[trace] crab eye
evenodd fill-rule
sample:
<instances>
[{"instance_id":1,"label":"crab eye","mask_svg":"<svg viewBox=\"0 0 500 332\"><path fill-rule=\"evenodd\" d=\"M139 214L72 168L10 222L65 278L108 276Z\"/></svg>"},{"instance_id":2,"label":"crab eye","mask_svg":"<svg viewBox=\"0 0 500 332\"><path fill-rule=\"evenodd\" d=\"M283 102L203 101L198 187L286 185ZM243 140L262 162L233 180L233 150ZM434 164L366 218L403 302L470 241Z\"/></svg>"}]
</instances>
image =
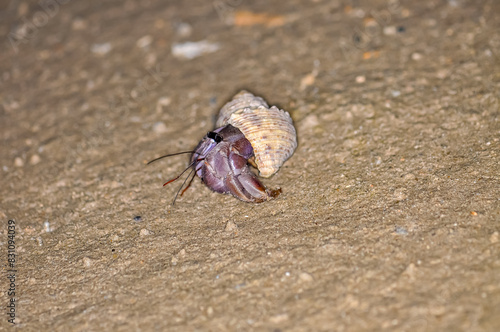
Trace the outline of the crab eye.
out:
<instances>
[{"instance_id":1,"label":"crab eye","mask_svg":"<svg viewBox=\"0 0 500 332\"><path fill-rule=\"evenodd\" d=\"M207 137L213 140L217 143L219 143L223 140L222 136L221 136L217 133L213 132L209 132L207 135Z\"/></svg>"}]
</instances>

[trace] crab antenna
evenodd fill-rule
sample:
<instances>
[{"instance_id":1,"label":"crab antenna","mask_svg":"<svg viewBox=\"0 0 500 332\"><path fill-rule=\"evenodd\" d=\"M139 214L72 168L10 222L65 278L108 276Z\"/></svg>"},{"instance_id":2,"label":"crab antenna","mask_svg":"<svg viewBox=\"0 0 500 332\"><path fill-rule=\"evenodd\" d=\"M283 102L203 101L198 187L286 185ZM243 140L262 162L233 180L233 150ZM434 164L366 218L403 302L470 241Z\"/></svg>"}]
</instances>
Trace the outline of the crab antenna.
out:
<instances>
[{"instance_id":1,"label":"crab antenna","mask_svg":"<svg viewBox=\"0 0 500 332\"><path fill-rule=\"evenodd\" d=\"M180 152L171 154L164 155L154 159L148 162L147 165L148 165L158 160L168 157L182 154L193 153L193 151L182 151L184 152Z\"/></svg>"}]
</instances>

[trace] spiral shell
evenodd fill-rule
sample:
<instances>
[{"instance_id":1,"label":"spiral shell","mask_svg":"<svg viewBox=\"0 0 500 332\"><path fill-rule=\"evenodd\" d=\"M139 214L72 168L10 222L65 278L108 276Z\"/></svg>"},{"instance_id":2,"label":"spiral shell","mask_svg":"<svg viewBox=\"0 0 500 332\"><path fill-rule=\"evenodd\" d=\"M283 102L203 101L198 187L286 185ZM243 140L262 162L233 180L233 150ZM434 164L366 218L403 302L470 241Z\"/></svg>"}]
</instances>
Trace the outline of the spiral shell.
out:
<instances>
[{"instance_id":1,"label":"spiral shell","mask_svg":"<svg viewBox=\"0 0 500 332\"><path fill-rule=\"evenodd\" d=\"M259 171L260 176L265 177L269 177L278 171L281 166L293 153L297 146L296 132L291 118L288 112L279 109L275 106L269 107L263 99L243 90L236 95L231 101L224 105L220 111L217 123L217 127L224 126L230 124L240 130L253 147L255 156L255 163Z\"/></svg>"}]
</instances>

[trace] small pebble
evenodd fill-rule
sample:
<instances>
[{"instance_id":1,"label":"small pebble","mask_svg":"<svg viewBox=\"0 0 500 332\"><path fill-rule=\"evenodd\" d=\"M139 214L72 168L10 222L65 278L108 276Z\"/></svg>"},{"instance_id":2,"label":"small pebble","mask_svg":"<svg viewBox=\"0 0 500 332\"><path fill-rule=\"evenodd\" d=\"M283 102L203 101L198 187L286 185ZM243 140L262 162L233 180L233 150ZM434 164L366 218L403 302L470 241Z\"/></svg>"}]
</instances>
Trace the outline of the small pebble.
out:
<instances>
[{"instance_id":1,"label":"small pebble","mask_svg":"<svg viewBox=\"0 0 500 332\"><path fill-rule=\"evenodd\" d=\"M162 122L156 122L153 126L152 128L154 133L161 134L167 132L168 130L167 126Z\"/></svg>"},{"instance_id":2,"label":"small pebble","mask_svg":"<svg viewBox=\"0 0 500 332\"><path fill-rule=\"evenodd\" d=\"M218 43L212 43L206 40L196 42L174 43L172 46L171 51L174 57L186 59L192 59L200 56L207 53L212 53L217 51L220 47Z\"/></svg>"},{"instance_id":3,"label":"small pebble","mask_svg":"<svg viewBox=\"0 0 500 332\"><path fill-rule=\"evenodd\" d=\"M178 258L175 256L174 255L171 259L171 264L173 265L177 265L178 261Z\"/></svg>"},{"instance_id":4,"label":"small pebble","mask_svg":"<svg viewBox=\"0 0 500 332\"><path fill-rule=\"evenodd\" d=\"M417 61L421 60L424 57L419 53L416 52L412 54L411 57L412 60Z\"/></svg>"},{"instance_id":5,"label":"small pebble","mask_svg":"<svg viewBox=\"0 0 500 332\"><path fill-rule=\"evenodd\" d=\"M399 97L401 94L402 93L398 90L391 90L391 95L394 97Z\"/></svg>"},{"instance_id":6,"label":"small pebble","mask_svg":"<svg viewBox=\"0 0 500 332\"><path fill-rule=\"evenodd\" d=\"M416 178L414 174L410 173L409 173L405 175L404 174L403 179L406 181L415 180L415 178Z\"/></svg>"},{"instance_id":7,"label":"small pebble","mask_svg":"<svg viewBox=\"0 0 500 332\"><path fill-rule=\"evenodd\" d=\"M171 102L171 98L167 97L160 97L157 102L156 107L156 111L157 113L161 113L163 111L163 107L169 106Z\"/></svg>"},{"instance_id":8,"label":"small pebble","mask_svg":"<svg viewBox=\"0 0 500 332\"><path fill-rule=\"evenodd\" d=\"M412 281L415 279L415 276L417 268L416 267L414 263L410 263L402 274L406 276Z\"/></svg>"},{"instance_id":9,"label":"small pebble","mask_svg":"<svg viewBox=\"0 0 500 332\"><path fill-rule=\"evenodd\" d=\"M320 123L320 122L316 114L310 114L304 118L301 124L302 130L311 129L319 125Z\"/></svg>"},{"instance_id":10,"label":"small pebble","mask_svg":"<svg viewBox=\"0 0 500 332\"><path fill-rule=\"evenodd\" d=\"M408 231L405 228L401 227L396 227L395 232L400 235L408 235Z\"/></svg>"},{"instance_id":11,"label":"small pebble","mask_svg":"<svg viewBox=\"0 0 500 332\"><path fill-rule=\"evenodd\" d=\"M394 26L386 26L385 28L384 26L383 33L386 35L395 35L397 32L397 28Z\"/></svg>"},{"instance_id":12,"label":"small pebble","mask_svg":"<svg viewBox=\"0 0 500 332\"><path fill-rule=\"evenodd\" d=\"M238 228L238 226L231 220L226 223L224 231L225 230L227 232L232 232L237 230Z\"/></svg>"},{"instance_id":13,"label":"small pebble","mask_svg":"<svg viewBox=\"0 0 500 332\"><path fill-rule=\"evenodd\" d=\"M140 38L136 41L136 46L140 48L144 48L148 46L152 43L153 39L154 38L150 35L146 35Z\"/></svg>"},{"instance_id":14,"label":"small pebble","mask_svg":"<svg viewBox=\"0 0 500 332\"><path fill-rule=\"evenodd\" d=\"M394 198L399 201L405 200L407 198L406 189L402 188L399 188L394 191Z\"/></svg>"},{"instance_id":15,"label":"small pebble","mask_svg":"<svg viewBox=\"0 0 500 332\"><path fill-rule=\"evenodd\" d=\"M32 155L29 161L29 162L31 165L35 165L39 163L40 163L41 159L39 155L35 154L33 155Z\"/></svg>"},{"instance_id":16,"label":"small pebble","mask_svg":"<svg viewBox=\"0 0 500 332\"><path fill-rule=\"evenodd\" d=\"M110 52L112 48L111 43L107 42L106 43L94 44L91 47L91 52L98 55L104 55Z\"/></svg>"},{"instance_id":17,"label":"small pebble","mask_svg":"<svg viewBox=\"0 0 500 332\"><path fill-rule=\"evenodd\" d=\"M304 90L308 87L314 84L316 76L316 73L310 73L306 75L301 79L300 88L300 90Z\"/></svg>"},{"instance_id":18,"label":"small pebble","mask_svg":"<svg viewBox=\"0 0 500 332\"><path fill-rule=\"evenodd\" d=\"M142 221L142 217L140 216L136 216L132 219L134 219L134 221L138 222Z\"/></svg>"},{"instance_id":19,"label":"small pebble","mask_svg":"<svg viewBox=\"0 0 500 332\"><path fill-rule=\"evenodd\" d=\"M361 75L359 77L358 75L355 79L356 83L364 83L366 81L366 77Z\"/></svg>"},{"instance_id":20,"label":"small pebble","mask_svg":"<svg viewBox=\"0 0 500 332\"><path fill-rule=\"evenodd\" d=\"M86 23L88 22L80 18L75 18L72 23L72 29L76 31L81 31L87 29L88 24Z\"/></svg>"},{"instance_id":21,"label":"small pebble","mask_svg":"<svg viewBox=\"0 0 500 332\"><path fill-rule=\"evenodd\" d=\"M190 36L192 32L192 28L190 24L186 23L180 23L176 25L175 30L176 33L179 37L184 38L188 37Z\"/></svg>"},{"instance_id":22,"label":"small pebble","mask_svg":"<svg viewBox=\"0 0 500 332\"><path fill-rule=\"evenodd\" d=\"M279 314L270 318L270 322L276 324L283 323L283 322L288 320L289 318L288 314Z\"/></svg>"},{"instance_id":23,"label":"small pebble","mask_svg":"<svg viewBox=\"0 0 500 332\"><path fill-rule=\"evenodd\" d=\"M44 223L44 231L46 232L50 232L53 230L50 228L50 224L48 220L47 219Z\"/></svg>"},{"instance_id":24,"label":"small pebble","mask_svg":"<svg viewBox=\"0 0 500 332\"><path fill-rule=\"evenodd\" d=\"M22 167L24 166L24 162L20 157L16 157L14 161L14 165L17 167Z\"/></svg>"},{"instance_id":25,"label":"small pebble","mask_svg":"<svg viewBox=\"0 0 500 332\"><path fill-rule=\"evenodd\" d=\"M93 260L88 257L84 257L82 260L83 264L85 267L89 267L93 264Z\"/></svg>"},{"instance_id":26,"label":"small pebble","mask_svg":"<svg viewBox=\"0 0 500 332\"><path fill-rule=\"evenodd\" d=\"M305 272L301 272L299 275L299 280L303 281L304 282L309 282L313 281L314 278L313 277L311 274Z\"/></svg>"},{"instance_id":27,"label":"small pebble","mask_svg":"<svg viewBox=\"0 0 500 332\"><path fill-rule=\"evenodd\" d=\"M144 229L144 228L140 230L140 235L143 236L147 236L153 234L150 230L146 229Z\"/></svg>"},{"instance_id":28,"label":"small pebble","mask_svg":"<svg viewBox=\"0 0 500 332\"><path fill-rule=\"evenodd\" d=\"M496 231L490 236L489 240L491 244L492 243L493 244L498 242L499 240L499 233L500 232Z\"/></svg>"}]
</instances>

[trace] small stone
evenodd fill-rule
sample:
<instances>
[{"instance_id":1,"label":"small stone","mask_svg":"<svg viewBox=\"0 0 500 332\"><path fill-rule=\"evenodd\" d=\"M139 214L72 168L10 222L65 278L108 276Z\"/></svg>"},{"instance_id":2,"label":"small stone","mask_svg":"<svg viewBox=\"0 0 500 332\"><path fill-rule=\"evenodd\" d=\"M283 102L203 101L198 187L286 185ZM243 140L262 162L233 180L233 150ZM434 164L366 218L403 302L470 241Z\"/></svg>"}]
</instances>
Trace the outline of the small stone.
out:
<instances>
[{"instance_id":1,"label":"small stone","mask_svg":"<svg viewBox=\"0 0 500 332\"><path fill-rule=\"evenodd\" d=\"M47 233L52 231L51 226L50 228L50 223L47 219L44 223L44 231L47 232Z\"/></svg>"},{"instance_id":2,"label":"small stone","mask_svg":"<svg viewBox=\"0 0 500 332\"><path fill-rule=\"evenodd\" d=\"M84 267L89 267L93 264L93 260L92 259L88 257L84 257L82 260Z\"/></svg>"},{"instance_id":3,"label":"small stone","mask_svg":"<svg viewBox=\"0 0 500 332\"><path fill-rule=\"evenodd\" d=\"M237 230L238 228L238 226L231 220L226 223L224 231L225 230L227 232L232 232Z\"/></svg>"},{"instance_id":4,"label":"small stone","mask_svg":"<svg viewBox=\"0 0 500 332\"><path fill-rule=\"evenodd\" d=\"M140 235L143 236L147 236L152 234L154 233L149 230L144 228L140 230Z\"/></svg>"},{"instance_id":5,"label":"small stone","mask_svg":"<svg viewBox=\"0 0 500 332\"><path fill-rule=\"evenodd\" d=\"M391 95L394 97L399 97L401 95L401 91L397 90L391 90Z\"/></svg>"},{"instance_id":6,"label":"small stone","mask_svg":"<svg viewBox=\"0 0 500 332\"><path fill-rule=\"evenodd\" d=\"M421 60L424 57L419 53L416 52L411 55L412 60L417 61Z\"/></svg>"},{"instance_id":7,"label":"small stone","mask_svg":"<svg viewBox=\"0 0 500 332\"><path fill-rule=\"evenodd\" d=\"M76 31L81 31L86 29L88 25L86 21L80 18L75 18L72 23L72 29Z\"/></svg>"},{"instance_id":8,"label":"small stone","mask_svg":"<svg viewBox=\"0 0 500 332\"><path fill-rule=\"evenodd\" d=\"M395 35L397 32L397 28L394 26L386 26L385 28L384 26L383 33L386 35Z\"/></svg>"},{"instance_id":9,"label":"small stone","mask_svg":"<svg viewBox=\"0 0 500 332\"><path fill-rule=\"evenodd\" d=\"M406 181L414 180L416 178L414 174L410 173L409 173L405 175L404 174L403 179Z\"/></svg>"},{"instance_id":10,"label":"small stone","mask_svg":"<svg viewBox=\"0 0 500 332\"><path fill-rule=\"evenodd\" d=\"M402 274L408 277L410 280L411 281L415 280L416 268L414 263L410 263Z\"/></svg>"},{"instance_id":11,"label":"small stone","mask_svg":"<svg viewBox=\"0 0 500 332\"><path fill-rule=\"evenodd\" d=\"M276 324L281 323L288 320L289 318L288 314L279 314L270 318L270 322Z\"/></svg>"},{"instance_id":12,"label":"small stone","mask_svg":"<svg viewBox=\"0 0 500 332\"><path fill-rule=\"evenodd\" d=\"M16 157L14 161L14 165L17 167L22 167L24 166L24 162L20 157Z\"/></svg>"},{"instance_id":13,"label":"small stone","mask_svg":"<svg viewBox=\"0 0 500 332\"><path fill-rule=\"evenodd\" d=\"M192 59L200 56L207 53L212 53L217 51L220 47L218 43L212 43L206 40L196 42L174 43L171 49L172 55L177 58L188 59Z\"/></svg>"},{"instance_id":14,"label":"small stone","mask_svg":"<svg viewBox=\"0 0 500 332\"><path fill-rule=\"evenodd\" d=\"M311 129L319 125L320 123L320 122L316 114L310 114L304 118L301 124L301 126L303 130L307 129Z\"/></svg>"},{"instance_id":15,"label":"small stone","mask_svg":"<svg viewBox=\"0 0 500 332\"><path fill-rule=\"evenodd\" d=\"M361 75L359 77L358 75L355 79L356 83L364 83L366 81L366 77Z\"/></svg>"},{"instance_id":16,"label":"small stone","mask_svg":"<svg viewBox=\"0 0 500 332\"><path fill-rule=\"evenodd\" d=\"M304 90L308 87L314 84L316 76L315 73L310 73L306 75L301 79L300 88L300 90Z\"/></svg>"},{"instance_id":17,"label":"small stone","mask_svg":"<svg viewBox=\"0 0 500 332\"><path fill-rule=\"evenodd\" d=\"M162 122L156 122L152 127L154 133L159 134L166 133L168 130L167 126Z\"/></svg>"},{"instance_id":18,"label":"small stone","mask_svg":"<svg viewBox=\"0 0 500 332\"><path fill-rule=\"evenodd\" d=\"M214 310L213 307L209 306L206 311L208 316L212 316L214 314Z\"/></svg>"},{"instance_id":19,"label":"small stone","mask_svg":"<svg viewBox=\"0 0 500 332\"><path fill-rule=\"evenodd\" d=\"M499 242L499 232L497 231L495 231L490 237L489 239L490 243L494 244L495 243Z\"/></svg>"},{"instance_id":20,"label":"small stone","mask_svg":"<svg viewBox=\"0 0 500 332\"><path fill-rule=\"evenodd\" d=\"M314 279L312 275L306 272L301 272L299 275L299 280L303 281L304 282L310 282L314 280L312 279Z\"/></svg>"},{"instance_id":21,"label":"small stone","mask_svg":"<svg viewBox=\"0 0 500 332\"><path fill-rule=\"evenodd\" d=\"M106 43L94 44L91 47L91 52L98 55L105 55L110 52L112 48L111 43L107 42Z\"/></svg>"},{"instance_id":22,"label":"small stone","mask_svg":"<svg viewBox=\"0 0 500 332\"><path fill-rule=\"evenodd\" d=\"M132 219L134 219L134 221L138 222L142 221L142 217L140 216L136 216Z\"/></svg>"},{"instance_id":23,"label":"small stone","mask_svg":"<svg viewBox=\"0 0 500 332\"><path fill-rule=\"evenodd\" d=\"M150 35L146 35L140 38L136 41L136 46L140 48L145 48L149 46L152 42L153 41L153 37Z\"/></svg>"},{"instance_id":24,"label":"small stone","mask_svg":"<svg viewBox=\"0 0 500 332\"><path fill-rule=\"evenodd\" d=\"M402 188L399 188L394 191L394 198L399 201L401 201L407 198L406 189Z\"/></svg>"},{"instance_id":25,"label":"small stone","mask_svg":"<svg viewBox=\"0 0 500 332\"><path fill-rule=\"evenodd\" d=\"M167 97L160 97L157 102L156 107L156 111L157 113L161 113L163 111L163 107L169 106L171 102L171 98Z\"/></svg>"},{"instance_id":26,"label":"small stone","mask_svg":"<svg viewBox=\"0 0 500 332\"><path fill-rule=\"evenodd\" d=\"M345 163L346 158L350 155L350 152L348 151L343 151L345 152L341 152L334 154L334 160L337 162L341 163Z\"/></svg>"},{"instance_id":27,"label":"small stone","mask_svg":"<svg viewBox=\"0 0 500 332\"><path fill-rule=\"evenodd\" d=\"M29 162L31 165L35 165L39 163L40 163L41 159L39 155L35 154L33 155L32 155L29 161Z\"/></svg>"},{"instance_id":28,"label":"small stone","mask_svg":"<svg viewBox=\"0 0 500 332\"><path fill-rule=\"evenodd\" d=\"M175 31L178 36L182 38L185 38L190 36L192 32L192 28L190 24L182 22L178 24L177 24L175 28Z\"/></svg>"},{"instance_id":29,"label":"small stone","mask_svg":"<svg viewBox=\"0 0 500 332\"><path fill-rule=\"evenodd\" d=\"M405 228L401 227L396 227L395 232L397 233L395 234L404 235L408 235L408 231Z\"/></svg>"}]
</instances>

